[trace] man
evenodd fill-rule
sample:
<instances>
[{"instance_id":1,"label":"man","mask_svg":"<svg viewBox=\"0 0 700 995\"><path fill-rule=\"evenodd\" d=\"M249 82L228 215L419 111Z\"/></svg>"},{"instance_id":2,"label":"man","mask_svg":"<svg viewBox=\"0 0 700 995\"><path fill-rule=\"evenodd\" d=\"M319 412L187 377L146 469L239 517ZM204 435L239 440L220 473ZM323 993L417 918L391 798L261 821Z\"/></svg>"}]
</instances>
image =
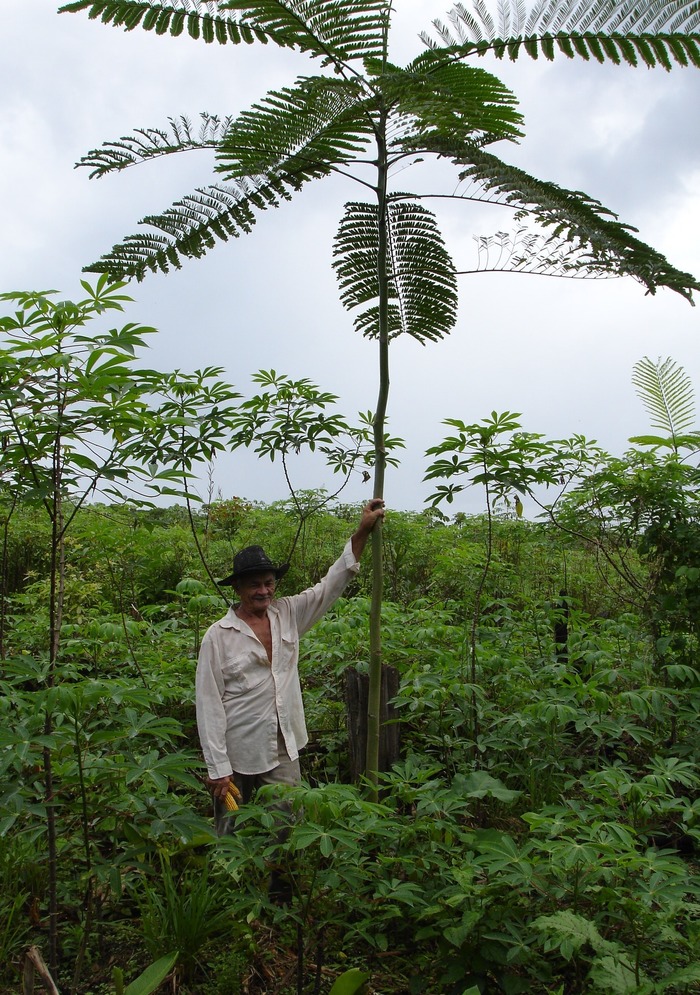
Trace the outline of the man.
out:
<instances>
[{"instance_id":1,"label":"man","mask_svg":"<svg viewBox=\"0 0 700 995\"><path fill-rule=\"evenodd\" d=\"M230 818L224 804L233 784L246 802L259 785L300 783L299 751L308 743L298 671L299 638L317 622L342 593L350 579L359 571L359 560L376 521L384 517L384 501L374 498L364 507L358 528L324 578L316 586L291 597L274 598L276 583L286 572L290 564L274 565L259 546L248 547L236 555L232 574L218 583L232 586L238 599L226 615L207 630L202 642L196 676L196 706L199 735L209 777L208 782L214 798L216 823L219 836L230 831Z\"/></svg>"}]
</instances>

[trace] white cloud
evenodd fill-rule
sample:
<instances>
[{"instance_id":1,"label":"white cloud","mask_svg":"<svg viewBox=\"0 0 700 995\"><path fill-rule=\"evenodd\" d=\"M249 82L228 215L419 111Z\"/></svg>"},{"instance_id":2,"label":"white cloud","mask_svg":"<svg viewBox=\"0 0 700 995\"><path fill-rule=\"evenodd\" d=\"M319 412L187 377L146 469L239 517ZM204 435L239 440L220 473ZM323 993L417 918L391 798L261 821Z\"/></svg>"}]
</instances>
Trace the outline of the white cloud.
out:
<instances>
[{"instance_id":1,"label":"white cloud","mask_svg":"<svg viewBox=\"0 0 700 995\"><path fill-rule=\"evenodd\" d=\"M75 295L81 268L135 228L137 220L210 179L208 163L194 154L158 162L94 182L72 165L85 151L138 127L164 124L169 114L233 113L308 70L308 59L262 46L219 47L106 27L81 15L56 15L53 0L26 0L0 7L0 185L4 236L0 245L1 289L55 286L66 296ZM446 416L478 421L495 408L522 411L524 428L556 436L581 432L620 452L646 418L630 384L631 367L641 356L673 355L699 384L698 312L669 291L650 298L633 281L569 282L527 277L482 275L462 280L459 328L444 342L426 347L398 340L392 348L390 431L408 440L402 468L387 475L387 500L396 507L418 507L425 494L423 449L439 440ZM325 180L281 208L261 215L252 235L233 241L168 276L157 275L130 289L137 301L127 317L160 327L147 362L165 368L221 365L239 389L248 391L250 374L263 367L309 378L339 395L346 415L375 406L377 385L376 346L358 337L339 303L331 263L331 244L344 200L358 195L349 185ZM700 138L693 128L700 87L698 71L633 71L559 59L553 64L521 61L480 63L502 77L521 99L527 134L520 145L500 149L503 157L542 177L595 195L640 229L640 237L662 249L675 264L698 273ZM269 500L286 495L281 471L239 454L217 461L216 484L227 494ZM446 238L460 268L475 257L471 235L511 227L507 211L441 206ZM401 0L393 58L405 61L420 51L417 32L445 13L448 5L432 0ZM446 163L414 167L396 178L396 183L454 186L455 174ZM302 473L301 487L319 487L325 475L309 465ZM368 491L357 481L343 493L347 500L362 500Z\"/></svg>"}]
</instances>

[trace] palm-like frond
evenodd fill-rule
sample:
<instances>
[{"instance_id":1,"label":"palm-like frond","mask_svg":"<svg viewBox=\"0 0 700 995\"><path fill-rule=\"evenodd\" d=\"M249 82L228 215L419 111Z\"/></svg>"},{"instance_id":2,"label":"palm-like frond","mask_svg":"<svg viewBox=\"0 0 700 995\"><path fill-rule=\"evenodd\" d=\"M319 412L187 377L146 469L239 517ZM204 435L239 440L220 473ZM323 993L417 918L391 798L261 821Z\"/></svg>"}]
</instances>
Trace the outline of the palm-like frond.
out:
<instances>
[{"instance_id":1,"label":"palm-like frond","mask_svg":"<svg viewBox=\"0 0 700 995\"><path fill-rule=\"evenodd\" d=\"M669 357L652 362L647 356L634 365L632 382L651 419L651 425L667 434L676 448L682 436L690 430L694 421L694 392L691 380L684 368Z\"/></svg>"},{"instance_id":2,"label":"palm-like frond","mask_svg":"<svg viewBox=\"0 0 700 995\"><path fill-rule=\"evenodd\" d=\"M520 273L573 279L602 278L612 278L621 276L610 260L600 262L593 257L588 246L579 245L564 237L556 237L520 226L512 232L499 231L489 236L473 236L477 246L477 262L475 267L469 270L456 272L458 276L468 273L501 272Z\"/></svg>"},{"instance_id":3,"label":"palm-like frond","mask_svg":"<svg viewBox=\"0 0 700 995\"><path fill-rule=\"evenodd\" d=\"M385 222L390 255L388 328L390 338L405 333L424 343L440 339L454 328L457 312L457 290L453 263L445 247L433 214L419 205L395 200L389 203ZM379 213L376 205L355 202L347 204L335 240L334 263L341 291L341 299L347 309L362 308L355 320L356 330L369 337L377 337L379 330L379 267Z\"/></svg>"},{"instance_id":4,"label":"palm-like frond","mask_svg":"<svg viewBox=\"0 0 700 995\"><path fill-rule=\"evenodd\" d=\"M499 0L498 22L494 21L482 0L474 0L471 14L461 3L455 6L449 16L449 26L438 20L433 22L440 43L457 57L491 52L499 58L508 57L515 61L523 52L536 60L540 55L551 61L558 51L569 58L579 57L618 64L661 66L669 70L673 64L700 66L700 5L694 0L670 0L642 5L635 0L564 0L539 0L528 14L520 0ZM438 43L425 33L421 37L430 48L437 49Z\"/></svg>"},{"instance_id":5,"label":"palm-like frond","mask_svg":"<svg viewBox=\"0 0 700 995\"><path fill-rule=\"evenodd\" d=\"M334 62L380 54L390 5L384 0L353 0L352 8L339 0L234 0L226 3L215 0L80 0L73 0L60 8L61 12L87 12L90 18L130 30L138 28L178 37L185 32L191 37L209 43L232 44L272 41L280 46L293 47Z\"/></svg>"},{"instance_id":6,"label":"palm-like frond","mask_svg":"<svg viewBox=\"0 0 700 995\"><path fill-rule=\"evenodd\" d=\"M445 142L434 145L433 151L449 156L457 163L467 166L460 175L462 179L472 182L480 192L474 196L464 194L465 199L474 199L502 204L526 213L544 228L550 228L552 237L570 240L577 251L587 248L590 253L589 264L636 278L653 294L663 285L680 294L692 303L692 293L700 289L700 284L692 275L674 268L663 255L635 237L632 232L636 230L617 221L616 215L582 192L567 190L554 183L537 179L519 168L509 165L480 147L463 145L451 149Z\"/></svg>"},{"instance_id":7,"label":"palm-like frond","mask_svg":"<svg viewBox=\"0 0 700 995\"><path fill-rule=\"evenodd\" d=\"M270 92L263 101L242 114L230 124L217 152L218 170L226 175L226 179L274 173L281 171L301 177L323 174L330 166L351 161L366 144L371 133L370 123L358 100L362 92L358 83L349 80L313 77L297 80L295 87Z\"/></svg>"},{"instance_id":8,"label":"palm-like frond","mask_svg":"<svg viewBox=\"0 0 700 995\"><path fill-rule=\"evenodd\" d=\"M426 52L404 69L392 66L377 66L383 101L392 107L394 115L406 118L407 133L393 143L399 147L406 136L410 144L419 144L421 135L441 135L461 140L477 140L482 136L494 141L521 137L522 116L517 109L517 99L510 89L491 73L476 67L461 64L439 53Z\"/></svg>"},{"instance_id":9,"label":"palm-like frond","mask_svg":"<svg viewBox=\"0 0 700 995\"><path fill-rule=\"evenodd\" d=\"M185 116L168 119L169 128L156 128L136 129L134 135L122 137L116 141L104 143L101 148L89 151L76 165L91 168L90 178L99 177L111 172L117 171L150 159L193 149L213 149L218 147L221 140L231 126L233 117L222 118L205 112L200 115L201 121L198 133L194 133L191 121Z\"/></svg>"},{"instance_id":10,"label":"palm-like frond","mask_svg":"<svg viewBox=\"0 0 700 995\"><path fill-rule=\"evenodd\" d=\"M228 186L216 185L198 189L159 215L145 217L140 224L152 226L165 234L144 234L129 236L98 261L84 268L88 272L106 272L119 279L136 277L140 282L149 270L166 272L172 267L179 268L183 258L197 258L202 256L220 240L224 241L250 231L255 224L257 212L279 205L281 200L290 198L297 185L295 178L285 176L256 182L242 181Z\"/></svg>"}]
</instances>

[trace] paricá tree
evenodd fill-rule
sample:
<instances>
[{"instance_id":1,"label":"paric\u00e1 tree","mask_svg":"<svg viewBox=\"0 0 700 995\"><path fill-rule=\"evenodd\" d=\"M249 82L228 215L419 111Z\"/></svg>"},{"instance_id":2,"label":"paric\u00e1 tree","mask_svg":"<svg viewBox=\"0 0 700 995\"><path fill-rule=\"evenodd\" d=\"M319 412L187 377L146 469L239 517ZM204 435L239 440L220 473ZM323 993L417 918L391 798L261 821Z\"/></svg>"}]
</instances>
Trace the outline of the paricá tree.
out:
<instances>
[{"instance_id":1,"label":"paric\u00e1 tree","mask_svg":"<svg viewBox=\"0 0 700 995\"><path fill-rule=\"evenodd\" d=\"M294 49L317 62L319 72L299 77L287 87L270 92L237 117L204 113L197 129L184 116L104 144L80 161L95 177L184 150L213 149L215 180L141 222L147 230L128 236L87 270L141 280L150 271L165 271L206 253L219 241L250 232L259 213L290 199L311 181L339 175L356 184L359 194L342 209L333 252L342 303L353 312L355 330L378 341L379 384L374 420L374 497L384 497L385 425L389 388L389 343L402 333L428 344L452 331L458 312L458 275L426 196L406 189L405 163L435 158L451 161L460 184L446 192L454 201L505 204L517 217L509 268L572 275L616 275L636 278L650 294L665 286L690 299L700 285L694 277L677 269L593 197L535 178L494 153L494 146L522 138L522 120L514 93L480 63L485 58L561 58L665 68L700 65L700 8L696 2L665 2L538 0L529 13L519 0L499 0L495 17L481 0L455 7L445 23L435 20L412 61L402 67L389 62L389 44L394 6L390 0L208 0L76 0L61 7L130 31L140 28L159 36L186 36L209 45L268 44ZM382 585L381 534L373 534L373 576L367 776L376 787L381 675L380 613Z\"/></svg>"}]
</instances>

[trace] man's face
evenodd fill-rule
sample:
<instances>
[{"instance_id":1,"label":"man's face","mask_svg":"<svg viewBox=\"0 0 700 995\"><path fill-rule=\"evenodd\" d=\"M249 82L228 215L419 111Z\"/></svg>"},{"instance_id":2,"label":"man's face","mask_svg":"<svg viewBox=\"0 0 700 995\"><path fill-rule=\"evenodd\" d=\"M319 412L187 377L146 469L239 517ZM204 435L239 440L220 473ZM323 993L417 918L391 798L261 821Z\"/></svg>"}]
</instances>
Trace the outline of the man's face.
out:
<instances>
[{"instance_id":1,"label":"man's face","mask_svg":"<svg viewBox=\"0 0 700 995\"><path fill-rule=\"evenodd\" d=\"M269 571L247 575L235 582L234 587L240 600L240 605L247 613L263 615L273 600L276 583L275 574Z\"/></svg>"}]
</instances>

